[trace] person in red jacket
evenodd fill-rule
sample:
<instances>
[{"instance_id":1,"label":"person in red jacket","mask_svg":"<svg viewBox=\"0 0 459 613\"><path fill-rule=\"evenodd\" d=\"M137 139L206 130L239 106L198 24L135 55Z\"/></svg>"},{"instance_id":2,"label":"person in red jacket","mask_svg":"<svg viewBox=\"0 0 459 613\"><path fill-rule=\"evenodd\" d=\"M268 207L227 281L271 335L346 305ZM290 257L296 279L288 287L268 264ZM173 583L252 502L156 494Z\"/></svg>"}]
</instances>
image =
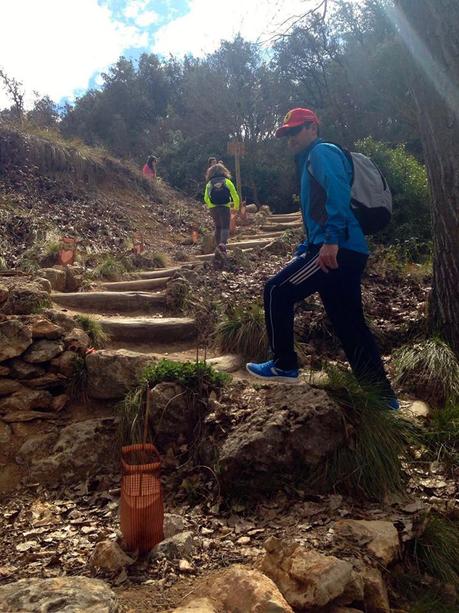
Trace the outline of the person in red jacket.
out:
<instances>
[{"instance_id":1,"label":"person in red jacket","mask_svg":"<svg viewBox=\"0 0 459 613\"><path fill-rule=\"evenodd\" d=\"M157 175L156 164L157 166L157 159L154 155L150 155L147 160L143 168L143 173L144 177L145 177L152 180L156 179Z\"/></svg>"}]
</instances>

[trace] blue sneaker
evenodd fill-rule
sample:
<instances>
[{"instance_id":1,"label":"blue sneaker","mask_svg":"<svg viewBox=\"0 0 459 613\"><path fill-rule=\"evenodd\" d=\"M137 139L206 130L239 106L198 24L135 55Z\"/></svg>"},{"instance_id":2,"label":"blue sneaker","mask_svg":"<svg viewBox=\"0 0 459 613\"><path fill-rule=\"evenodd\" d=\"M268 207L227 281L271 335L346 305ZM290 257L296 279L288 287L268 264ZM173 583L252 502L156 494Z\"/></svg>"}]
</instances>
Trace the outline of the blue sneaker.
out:
<instances>
[{"instance_id":1,"label":"blue sneaker","mask_svg":"<svg viewBox=\"0 0 459 613\"><path fill-rule=\"evenodd\" d=\"M400 409L400 405L398 399L395 397L393 397L388 400L388 404L387 405L390 410L392 410L396 411Z\"/></svg>"},{"instance_id":2,"label":"blue sneaker","mask_svg":"<svg viewBox=\"0 0 459 613\"><path fill-rule=\"evenodd\" d=\"M275 381L293 384L299 383L299 369L283 370L274 366L273 360L265 362L260 364L254 363L250 363L246 364L246 369L252 376L269 381Z\"/></svg>"}]
</instances>

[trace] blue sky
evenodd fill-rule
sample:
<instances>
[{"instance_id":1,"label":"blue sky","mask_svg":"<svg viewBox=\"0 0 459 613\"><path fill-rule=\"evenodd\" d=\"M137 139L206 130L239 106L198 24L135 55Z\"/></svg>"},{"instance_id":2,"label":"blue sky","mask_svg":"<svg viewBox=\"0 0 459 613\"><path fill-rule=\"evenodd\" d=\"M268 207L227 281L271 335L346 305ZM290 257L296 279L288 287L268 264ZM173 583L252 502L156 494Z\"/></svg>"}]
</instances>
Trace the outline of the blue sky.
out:
<instances>
[{"instance_id":1,"label":"blue sky","mask_svg":"<svg viewBox=\"0 0 459 613\"><path fill-rule=\"evenodd\" d=\"M122 55L136 59L143 52L152 52L164 57L171 55L182 57L185 53L199 56L214 51L223 39L231 39L239 32L249 40L264 40L288 17L304 13L309 7L318 4L319 0L192 0L0 0L0 66L10 75L24 83L27 107L33 103L34 95L48 95L56 101L72 100L90 87L97 87L101 80L100 75ZM0 109L9 104L4 92L0 90Z\"/></svg>"}]
</instances>

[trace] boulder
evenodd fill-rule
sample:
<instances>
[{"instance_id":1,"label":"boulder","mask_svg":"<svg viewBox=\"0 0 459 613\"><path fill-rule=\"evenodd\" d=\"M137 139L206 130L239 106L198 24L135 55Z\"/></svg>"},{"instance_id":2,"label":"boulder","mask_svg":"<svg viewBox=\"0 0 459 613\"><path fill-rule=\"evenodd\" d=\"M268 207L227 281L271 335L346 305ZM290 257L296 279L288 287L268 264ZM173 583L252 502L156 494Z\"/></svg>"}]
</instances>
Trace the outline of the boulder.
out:
<instances>
[{"instance_id":1,"label":"boulder","mask_svg":"<svg viewBox=\"0 0 459 613\"><path fill-rule=\"evenodd\" d=\"M78 291L81 287L83 283L84 279L84 268L79 265L75 265L71 266L66 266L66 277L65 290L68 292L74 292Z\"/></svg>"},{"instance_id":2,"label":"boulder","mask_svg":"<svg viewBox=\"0 0 459 613\"><path fill-rule=\"evenodd\" d=\"M31 479L45 483L54 481L61 482L68 482L77 477L85 478L89 474L99 473L103 470L112 467L117 460L114 442L116 423L115 418L99 418L73 423L62 429L54 446L46 457L37 459L32 462L30 473ZM50 416L56 418L55 414L51 413Z\"/></svg>"},{"instance_id":3,"label":"boulder","mask_svg":"<svg viewBox=\"0 0 459 613\"><path fill-rule=\"evenodd\" d=\"M334 524L334 528L337 535L351 540L359 545L365 545L369 553L373 555L386 566L395 560L399 555L399 539L398 532L392 522L381 520L339 520Z\"/></svg>"},{"instance_id":4,"label":"boulder","mask_svg":"<svg viewBox=\"0 0 459 613\"><path fill-rule=\"evenodd\" d=\"M34 390L21 386L21 388L6 398L0 399L0 413L8 411L22 410L26 411L36 409L47 409L51 406L52 396L49 392L42 390Z\"/></svg>"},{"instance_id":5,"label":"boulder","mask_svg":"<svg viewBox=\"0 0 459 613\"><path fill-rule=\"evenodd\" d=\"M63 343L55 340L40 339L42 340L35 341L26 351L22 356L24 361L32 364L41 363L49 361L64 351L64 347Z\"/></svg>"},{"instance_id":6,"label":"boulder","mask_svg":"<svg viewBox=\"0 0 459 613\"><path fill-rule=\"evenodd\" d=\"M207 364L219 371L222 372L232 373L240 369L242 366L243 361L241 356L236 354L229 354L213 358L207 359Z\"/></svg>"},{"instance_id":7,"label":"boulder","mask_svg":"<svg viewBox=\"0 0 459 613\"><path fill-rule=\"evenodd\" d=\"M236 564L227 569L212 575L198 588L198 592L181 607L173 613L200 611L197 607L197 603L204 602L207 607L202 611L221 611L239 613L293 613L292 609L286 601L273 581L259 571L251 569L242 565Z\"/></svg>"},{"instance_id":8,"label":"boulder","mask_svg":"<svg viewBox=\"0 0 459 613\"><path fill-rule=\"evenodd\" d=\"M55 358L52 359L50 363L52 372L53 370L64 376L68 378L74 374L75 370L75 362L79 357L75 352L66 350L61 354Z\"/></svg>"},{"instance_id":9,"label":"boulder","mask_svg":"<svg viewBox=\"0 0 459 613\"><path fill-rule=\"evenodd\" d=\"M35 378L26 380L23 382L29 387L36 389L42 389L58 387L63 386L66 382L66 378L62 375L49 372L44 375L40 377Z\"/></svg>"},{"instance_id":10,"label":"boulder","mask_svg":"<svg viewBox=\"0 0 459 613\"><path fill-rule=\"evenodd\" d=\"M80 328L75 327L71 331L67 333L64 339L65 347L66 350L73 351L77 353L84 354L87 350L91 344L91 340L86 332Z\"/></svg>"},{"instance_id":11,"label":"boulder","mask_svg":"<svg viewBox=\"0 0 459 613\"><path fill-rule=\"evenodd\" d=\"M46 372L44 368L36 364L30 364L19 358L15 358L9 363L11 370L11 374L18 379L28 379L43 376Z\"/></svg>"},{"instance_id":12,"label":"boulder","mask_svg":"<svg viewBox=\"0 0 459 613\"><path fill-rule=\"evenodd\" d=\"M264 544L267 552L261 563L261 570L274 581L286 600L293 609L302 610L315 607L323 607L330 603L343 594L352 579L352 565L348 562L332 556L327 556L312 550L308 550L296 543L284 543L272 537Z\"/></svg>"},{"instance_id":13,"label":"boulder","mask_svg":"<svg viewBox=\"0 0 459 613\"><path fill-rule=\"evenodd\" d=\"M133 564L134 560L126 554L116 542L107 539L103 541L98 542L90 559L90 565L98 568L104 571L113 572L118 572L127 566Z\"/></svg>"},{"instance_id":14,"label":"boulder","mask_svg":"<svg viewBox=\"0 0 459 613\"><path fill-rule=\"evenodd\" d=\"M32 335L30 327L25 325L18 320L7 320L0 323L0 362L1 362L7 359L16 357L22 354L32 343Z\"/></svg>"},{"instance_id":15,"label":"boulder","mask_svg":"<svg viewBox=\"0 0 459 613\"><path fill-rule=\"evenodd\" d=\"M120 611L116 596L106 583L98 579L75 576L66 576L49 579L33 578L22 579L16 582L0 586L0 610L25 613L41 613L54 611L62 613L116 613Z\"/></svg>"},{"instance_id":16,"label":"boulder","mask_svg":"<svg viewBox=\"0 0 459 613\"><path fill-rule=\"evenodd\" d=\"M363 574L364 588L364 595L365 609L367 613L390 613L391 610L387 590L381 572L375 568L366 568Z\"/></svg>"},{"instance_id":17,"label":"boulder","mask_svg":"<svg viewBox=\"0 0 459 613\"><path fill-rule=\"evenodd\" d=\"M36 283L29 283L25 285L16 285L10 288L7 299L0 308L1 312L8 315L27 315L39 312L45 306L49 306L49 296L47 292L42 290Z\"/></svg>"},{"instance_id":18,"label":"boulder","mask_svg":"<svg viewBox=\"0 0 459 613\"><path fill-rule=\"evenodd\" d=\"M71 331L78 325L73 317L69 315L64 312L55 310L50 308L51 309L44 309L41 314L48 319L54 323L58 325L64 329L66 333Z\"/></svg>"},{"instance_id":19,"label":"boulder","mask_svg":"<svg viewBox=\"0 0 459 613\"><path fill-rule=\"evenodd\" d=\"M163 382L156 385L151 391L151 406L155 408L150 415L150 421L154 434L154 438L160 450L163 450L180 439L190 442L194 436L196 425L202 417L202 405L199 403L191 404L186 389L176 382Z\"/></svg>"},{"instance_id":20,"label":"boulder","mask_svg":"<svg viewBox=\"0 0 459 613\"><path fill-rule=\"evenodd\" d=\"M246 212L249 213L254 214L258 212L258 208L256 204L252 203L253 204L247 204L245 207Z\"/></svg>"},{"instance_id":21,"label":"boulder","mask_svg":"<svg viewBox=\"0 0 459 613\"><path fill-rule=\"evenodd\" d=\"M221 484L228 489L238 488L263 489L275 487L276 475L285 480L285 474L292 474L299 466L314 465L337 448L343 442L345 434L341 411L325 392L302 383L294 387L276 386L267 386L258 391L264 406L250 413L246 417L228 436L222 446L219 457L220 477Z\"/></svg>"},{"instance_id":22,"label":"boulder","mask_svg":"<svg viewBox=\"0 0 459 613\"><path fill-rule=\"evenodd\" d=\"M56 324L44 318L40 318L32 322L32 338L42 338L50 340L55 340L65 335L64 329Z\"/></svg>"},{"instance_id":23,"label":"boulder","mask_svg":"<svg viewBox=\"0 0 459 613\"><path fill-rule=\"evenodd\" d=\"M46 279L50 282L51 286L54 291L62 292L65 291L66 285L66 273L64 268L56 268L44 268L39 271L40 276Z\"/></svg>"},{"instance_id":24,"label":"boulder","mask_svg":"<svg viewBox=\"0 0 459 613\"><path fill-rule=\"evenodd\" d=\"M52 289L51 282L50 284L49 280L43 277L39 277L34 279L35 284L42 290L49 294L51 293Z\"/></svg>"},{"instance_id":25,"label":"boulder","mask_svg":"<svg viewBox=\"0 0 459 613\"><path fill-rule=\"evenodd\" d=\"M118 399L123 398L130 389L137 384L138 376L143 368L155 359L151 356L122 349L117 350L101 350L93 352L86 356L86 365L88 377L88 395L93 398L104 399Z\"/></svg>"},{"instance_id":26,"label":"boulder","mask_svg":"<svg viewBox=\"0 0 459 613\"><path fill-rule=\"evenodd\" d=\"M50 449L54 444L58 436L57 432L51 432L49 433L36 435L26 439L20 448L16 456L16 462L19 464L31 464L33 460L48 454Z\"/></svg>"}]
</instances>

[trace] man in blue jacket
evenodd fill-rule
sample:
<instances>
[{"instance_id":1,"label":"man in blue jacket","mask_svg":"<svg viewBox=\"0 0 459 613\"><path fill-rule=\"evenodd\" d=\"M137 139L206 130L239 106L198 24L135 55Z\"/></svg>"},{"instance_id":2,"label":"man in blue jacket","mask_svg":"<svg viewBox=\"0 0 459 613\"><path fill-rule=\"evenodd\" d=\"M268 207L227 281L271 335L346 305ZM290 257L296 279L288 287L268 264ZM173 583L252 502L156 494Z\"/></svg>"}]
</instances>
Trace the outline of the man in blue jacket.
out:
<instances>
[{"instance_id":1,"label":"man in blue jacket","mask_svg":"<svg viewBox=\"0 0 459 613\"><path fill-rule=\"evenodd\" d=\"M260 379L294 383L298 382L298 362L294 347L294 304L318 291L357 380L378 386L391 408L399 409L398 402L385 373L378 347L365 321L361 298L361 279L368 257L368 245L359 223L350 208L352 169L348 160L339 148L318 138L319 120L314 112L305 108L296 108L287 113L283 125L276 131L276 137L287 137L290 149L295 153L300 172L301 182L300 201L307 240L299 246L293 259L278 273L267 281L264 292L265 319L273 359L263 363L248 363L247 371Z\"/></svg>"}]
</instances>

